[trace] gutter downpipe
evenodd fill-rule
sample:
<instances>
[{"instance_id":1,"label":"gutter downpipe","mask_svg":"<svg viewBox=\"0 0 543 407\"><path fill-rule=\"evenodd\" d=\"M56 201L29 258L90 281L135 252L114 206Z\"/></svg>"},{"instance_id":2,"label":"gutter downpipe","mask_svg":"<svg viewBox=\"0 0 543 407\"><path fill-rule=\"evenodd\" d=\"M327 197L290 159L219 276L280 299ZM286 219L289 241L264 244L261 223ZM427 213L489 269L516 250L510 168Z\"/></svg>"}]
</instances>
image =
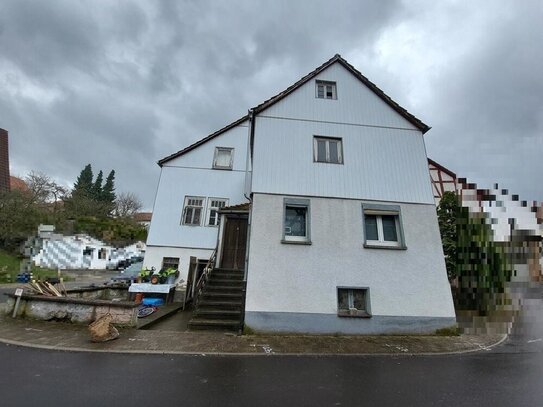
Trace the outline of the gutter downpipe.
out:
<instances>
[{"instance_id":1,"label":"gutter downpipe","mask_svg":"<svg viewBox=\"0 0 543 407\"><path fill-rule=\"evenodd\" d=\"M251 228L252 218L252 204L253 202L251 197L252 183L252 155L251 146L254 135L255 119L254 110L250 108L248 113L249 121L246 162L245 187L244 196L251 204L248 216L247 237L243 283L243 291L241 313L241 322L239 330L239 334L243 334L245 323L245 312L246 302L247 280L249 260Z\"/></svg>"},{"instance_id":2,"label":"gutter downpipe","mask_svg":"<svg viewBox=\"0 0 543 407\"><path fill-rule=\"evenodd\" d=\"M249 109L248 115L249 119L246 162L245 185L244 197L251 203L251 208L249 211L248 223L247 238L245 262L244 278L243 280L246 284L249 261L250 237L252 218L252 203L253 203L251 195L252 183L252 154L251 147L254 136L255 120L254 109Z\"/></svg>"}]
</instances>

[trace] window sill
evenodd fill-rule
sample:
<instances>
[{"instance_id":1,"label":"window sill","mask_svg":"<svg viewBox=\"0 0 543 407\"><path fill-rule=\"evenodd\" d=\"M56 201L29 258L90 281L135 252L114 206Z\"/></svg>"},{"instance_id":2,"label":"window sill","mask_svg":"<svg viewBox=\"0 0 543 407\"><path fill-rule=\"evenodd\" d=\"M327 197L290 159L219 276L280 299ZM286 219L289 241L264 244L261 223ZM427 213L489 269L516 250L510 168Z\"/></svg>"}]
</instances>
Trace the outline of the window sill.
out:
<instances>
[{"instance_id":1,"label":"window sill","mask_svg":"<svg viewBox=\"0 0 543 407\"><path fill-rule=\"evenodd\" d=\"M353 318L370 318L373 316L372 315L365 311L358 311L353 313L349 311L338 311L337 315L340 317Z\"/></svg>"},{"instance_id":2,"label":"window sill","mask_svg":"<svg viewBox=\"0 0 543 407\"><path fill-rule=\"evenodd\" d=\"M223 170L232 171L232 167L219 167L213 166L212 169L217 170Z\"/></svg>"},{"instance_id":3,"label":"window sill","mask_svg":"<svg viewBox=\"0 0 543 407\"><path fill-rule=\"evenodd\" d=\"M310 245L313 243L310 241L302 241L288 240L282 239L281 242L282 244L286 244L303 245Z\"/></svg>"},{"instance_id":4,"label":"window sill","mask_svg":"<svg viewBox=\"0 0 543 407\"><path fill-rule=\"evenodd\" d=\"M402 245L401 246L385 245L381 245L368 243L364 243L363 246L364 248L377 249L397 250L407 250L407 247Z\"/></svg>"},{"instance_id":5,"label":"window sill","mask_svg":"<svg viewBox=\"0 0 543 407\"><path fill-rule=\"evenodd\" d=\"M342 165L345 163L341 162L337 162L325 161L320 161L314 160L314 163L321 164L329 164L338 165Z\"/></svg>"}]
</instances>

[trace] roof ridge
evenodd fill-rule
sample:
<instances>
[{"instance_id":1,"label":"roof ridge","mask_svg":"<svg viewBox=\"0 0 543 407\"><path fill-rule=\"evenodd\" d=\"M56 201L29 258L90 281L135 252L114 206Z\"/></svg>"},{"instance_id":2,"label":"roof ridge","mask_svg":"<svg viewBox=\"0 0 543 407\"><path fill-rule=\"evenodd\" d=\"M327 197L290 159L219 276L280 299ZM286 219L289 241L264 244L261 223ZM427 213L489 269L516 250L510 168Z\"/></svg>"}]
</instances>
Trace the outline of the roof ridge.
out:
<instances>
[{"instance_id":1,"label":"roof ridge","mask_svg":"<svg viewBox=\"0 0 543 407\"><path fill-rule=\"evenodd\" d=\"M308 81L322 71L327 68L338 60L343 58L339 54L335 54L332 58L322 64L285 89L279 93L269 98L252 109L256 113L261 112L289 94Z\"/></svg>"},{"instance_id":2,"label":"roof ridge","mask_svg":"<svg viewBox=\"0 0 543 407\"><path fill-rule=\"evenodd\" d=\"M431 128L415 116L402 107L389 96L366 77L337 52L333 57L282 91L266 100L258 105L250 109L253 113L260 113L290 94L324 70L333 64L337 62L352 73L358 79L400 115L417 128L424 134ZM161 166L166 162L184 154L240 124L250 118L248 114L181 150L158 161L158 165Z\"/></svg>"}]
</instances>

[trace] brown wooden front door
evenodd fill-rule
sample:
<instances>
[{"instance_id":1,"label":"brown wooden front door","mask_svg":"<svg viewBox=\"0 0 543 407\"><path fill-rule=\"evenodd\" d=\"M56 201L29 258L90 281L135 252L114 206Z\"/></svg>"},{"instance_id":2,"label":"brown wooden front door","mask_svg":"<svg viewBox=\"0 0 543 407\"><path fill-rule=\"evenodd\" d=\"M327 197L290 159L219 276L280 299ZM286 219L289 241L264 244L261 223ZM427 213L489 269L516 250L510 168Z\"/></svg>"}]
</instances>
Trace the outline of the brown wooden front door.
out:
<instances>
[{"instance_id":1,"label":"brown wooden front door","mask_svg":"<svg viewBox=\"0 0 543 407\"><path fill-rule=\"evenodd\" d=\"M247 230L248 222L246 217L227 217L226 220L223 237L222 248L221 268L243 270L245 265L245 258L247 239Z\"/></svg>"}]
</instances>

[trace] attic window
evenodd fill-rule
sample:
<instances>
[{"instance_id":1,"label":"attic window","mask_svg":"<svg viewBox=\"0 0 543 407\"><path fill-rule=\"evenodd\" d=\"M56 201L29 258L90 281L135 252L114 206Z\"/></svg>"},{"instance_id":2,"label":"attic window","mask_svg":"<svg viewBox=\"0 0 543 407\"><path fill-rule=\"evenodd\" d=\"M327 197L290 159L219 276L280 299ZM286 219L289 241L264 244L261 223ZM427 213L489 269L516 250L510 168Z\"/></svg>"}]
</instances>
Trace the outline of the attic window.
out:
<instances>
[{"instance_id":1,"label":"attic window","mask_svg":"<svg viewBox=\"0 0 543 407\"><path fill-rule=\"evenodd\" d=\"M220 147L216 147L214 156L213 165L213 169L227 169L231 170L233 162L233 148Z\"/></svg>"},{"instance_id":2,"label":"attic window","mask_svg":"<svg viewBox=\"0 0 543 407\"><path fill-rule=\"evenodd\" d=\"M323 81L317 80L316 83L316 98L325 99L337 99L336 82L327 81Z\"/></svg>"}]
</instances>

